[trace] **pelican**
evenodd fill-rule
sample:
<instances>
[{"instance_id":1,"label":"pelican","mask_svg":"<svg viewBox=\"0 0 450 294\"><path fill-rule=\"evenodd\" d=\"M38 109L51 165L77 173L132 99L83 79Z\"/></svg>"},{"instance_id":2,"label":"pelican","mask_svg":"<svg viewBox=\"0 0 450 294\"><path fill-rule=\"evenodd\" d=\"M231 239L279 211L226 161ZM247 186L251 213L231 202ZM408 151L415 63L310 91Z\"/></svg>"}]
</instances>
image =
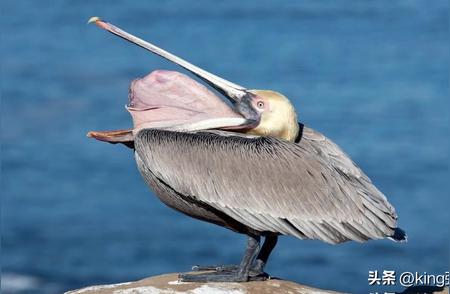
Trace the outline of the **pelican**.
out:
<instances>
[{"instance_id":1,"label":"pelican","mask_svg":"<svg viewBox=\"0 0 450 294\"><path fill-rule=\"evenodd\" d=\"M191 217L227 228L248 237L247 245L241 262L237 265L197 266L192 269L200 272L180 274L180 280L190 282L242 282L268 279L264 269L270 254L276 245L279 235L293 236L302 239L314 239L336 244L351 240L363 242L373 239L388 238L395 241L406 241L406 233L397 226L397 215L394 208L358 166L332 141L320 133L298 122L296 112L288 98L278 92L267 90L250 90L212 74L156 46L126 32L110 23L95 17L89 20L101 28L175 63L192 73L230 100L232 107L221 100L205 86L179 72L157 70L131 84L127 109L131 114L134 128L128 130L108 131L90 131L87 136L111 143L122 143L133 149L138 168L146 183L166 205Z\"/></svg>"}]
</instances>

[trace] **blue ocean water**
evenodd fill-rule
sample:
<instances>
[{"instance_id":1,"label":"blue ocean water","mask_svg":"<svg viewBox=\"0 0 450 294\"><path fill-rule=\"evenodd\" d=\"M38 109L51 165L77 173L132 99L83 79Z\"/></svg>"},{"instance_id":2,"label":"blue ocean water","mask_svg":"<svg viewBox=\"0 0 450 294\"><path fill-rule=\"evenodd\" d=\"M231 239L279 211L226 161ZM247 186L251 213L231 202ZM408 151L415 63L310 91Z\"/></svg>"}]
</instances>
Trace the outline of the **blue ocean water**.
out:
<instances>
[{"instance_id":1,"label":"blue ocean water","mask_svg":"<svg viewBox=\"0 0 450 294\"><path fill-rule=\"evenodd\" d=\"M449 269L448 98L449 74L448 5L447 1L178 1L1 1L1 80L2 204L1 208L2 256L2 293L57 293L86 285L127 281L163 273L187 271L194 264L235 263L240 259L246 238L224 229L188 218L164 206L150 192L139 175L130 149L87 139L84 134L90 130L128 128L132 123L124 108L130 81L155 69L182 69L85 23L91 16L98 15L210 71L249 88L272 89L282 92L294 102L302 122L324 133L342 147L363 169L397 209L400 225L409 235L409 243L397 244L387 240L333 246L314 241L302 241L287 237L281 239L266 269L273 275L318 287L355 293L402 289L398 287L368 286L368 270L418 271L439 274Z\"/></svg>"}]
</instances>

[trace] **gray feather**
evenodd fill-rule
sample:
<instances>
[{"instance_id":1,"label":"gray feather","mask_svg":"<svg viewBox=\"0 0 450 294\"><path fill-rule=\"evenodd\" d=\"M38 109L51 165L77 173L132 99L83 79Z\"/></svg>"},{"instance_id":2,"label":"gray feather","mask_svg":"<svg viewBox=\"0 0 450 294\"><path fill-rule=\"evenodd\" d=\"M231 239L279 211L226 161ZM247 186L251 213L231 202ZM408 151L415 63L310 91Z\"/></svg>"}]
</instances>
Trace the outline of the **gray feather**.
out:
<instances>
[{"instance_id":1,"label":"gray feather","mask_svg":"<svg viewBox=\"0 0 450 294\"><path fill-rule=\"evenodd\" d=\"M154 176L163 181L178 193L212 207L257 232L272 232L278 234L292 235L300 238L319 239L329 243L338 243L349 240L362 241L387 237L393 234L396 224L396 213L383 194L374 186L370 180L339 147L320 133L305 127L299 144L273 138L238 135L234 133L218 131L188 133L149 129L140 131L135 138L136 156Z\"/></svg>"}]
</instances>

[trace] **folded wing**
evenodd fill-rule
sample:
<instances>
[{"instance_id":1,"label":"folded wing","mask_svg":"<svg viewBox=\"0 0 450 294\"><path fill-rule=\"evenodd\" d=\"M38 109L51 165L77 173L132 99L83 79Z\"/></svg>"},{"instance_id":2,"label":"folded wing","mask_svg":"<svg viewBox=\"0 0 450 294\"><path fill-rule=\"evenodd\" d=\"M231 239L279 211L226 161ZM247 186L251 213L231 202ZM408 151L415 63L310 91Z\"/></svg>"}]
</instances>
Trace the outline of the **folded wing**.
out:
<instances>
[{"instance_id":1,"label":"folded wing","mask_svg":"<svg viewBox=\"0 0 450 294\"><path fill-rule=\"evenodd\" d=\"M397 216L394 209L388 202L386 198L340 148L321 134L311 129L304 128L302 139L297 143L265 137L254 137L219 131L188 133L150 129L140 130L135 139L135 146L138 156L152 172L179 193L198 201L204 202L239 222L257 231L276 233L295 236L302 239L317 239L330 243L340 243L348 240L363 241L388 237L394 234Z\"/></svg>"}]
</instances>

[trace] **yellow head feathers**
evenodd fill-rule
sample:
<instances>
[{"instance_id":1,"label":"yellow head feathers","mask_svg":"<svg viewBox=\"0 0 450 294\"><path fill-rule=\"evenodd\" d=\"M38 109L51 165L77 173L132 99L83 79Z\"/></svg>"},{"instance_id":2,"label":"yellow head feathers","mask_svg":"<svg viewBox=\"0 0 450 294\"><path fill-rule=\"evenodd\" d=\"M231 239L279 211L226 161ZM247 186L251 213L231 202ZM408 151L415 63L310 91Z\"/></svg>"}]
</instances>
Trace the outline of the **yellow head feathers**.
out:
<instances>
[{"instance_id":1,"label":"yellow head feathers","mask_svg":"<svg viewBox=\"0 0 450 294\"><path fill-rule=\"evenodd\" d=\"M265 105L262 113L260 122L258 126L248 131L247 133L256 135L277 137L292 142L297 138L299 130L297 115L295 109L287 97L277 92L269 90L251 90L250 92L256 95L263 100Z\"/></svg>"}]
</instances>

